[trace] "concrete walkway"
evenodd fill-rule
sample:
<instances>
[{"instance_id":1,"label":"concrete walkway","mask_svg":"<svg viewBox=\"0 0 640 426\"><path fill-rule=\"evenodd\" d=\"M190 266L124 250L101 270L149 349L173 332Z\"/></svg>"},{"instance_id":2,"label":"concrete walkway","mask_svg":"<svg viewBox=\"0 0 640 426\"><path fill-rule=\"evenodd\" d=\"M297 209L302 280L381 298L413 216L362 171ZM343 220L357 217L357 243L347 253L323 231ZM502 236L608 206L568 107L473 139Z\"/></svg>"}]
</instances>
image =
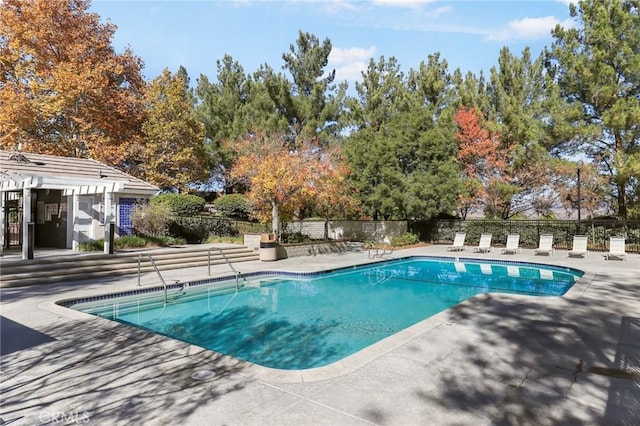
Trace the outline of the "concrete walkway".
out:
<instances>
[{"instance_id":1,"label":"concrete walkway","mask_svg":"<svg viewBox=\"0 0 640 426\"><path fill-rule=\"evenodd\" d=\"M4 289L0 293L2 299L0 424L201 425L553 425L633 425L640 424L640 255L631 254L628 261L604 260L600 253L592 253L588 259L567 258L562 250L551 256L534 256L530 249L516 255L503 255L495 251L481 255L465 250L460 257L497 258L575 267L587 273L565 296L556 298L493 294L479 295L329 367L298 372L285 372L250 365L194 346L56 306L58 300L136 288L137 278L132 276L93 281ZM248 262L235 264L240 273L261 270L315 271L369 261L366 252L286 259L275 262ZM419 255L456 256L441 245L393 252L392 257ZM204 278L207 268L163 272L167 281ZM143 277L143 285L158 284L151 273ZM227 265L218 265L214 274L228 273Z\"/></svg>"}]
</instances>

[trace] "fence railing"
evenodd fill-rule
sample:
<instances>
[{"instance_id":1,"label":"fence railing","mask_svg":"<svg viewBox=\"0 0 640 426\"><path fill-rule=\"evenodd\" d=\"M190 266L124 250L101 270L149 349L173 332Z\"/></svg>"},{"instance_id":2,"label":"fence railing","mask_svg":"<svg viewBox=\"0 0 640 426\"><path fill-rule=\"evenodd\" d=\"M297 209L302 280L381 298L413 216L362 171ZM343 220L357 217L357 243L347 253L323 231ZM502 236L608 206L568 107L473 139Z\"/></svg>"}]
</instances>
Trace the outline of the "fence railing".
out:
<instances>
[{"instance_id":1,"label":"fence railing","mask_svg":"<svg viewBox=\"0 0 640 426\"><path fill-rule=\"evenodd\" d=\"M534 248L538 246L540 234L554 234L554 247L558 249L571 249L574 235L588 235L588 249L594 251L607 251L609 247L609 236L624 236L626 240L626 248L628 252L640 252L640 220L629 220L625 221L611 220L593 220L580 222L572 220L454 220L439 220L428 222L414 222L410 224L410 231L418 234L423 241L430 241L436 244L444 244L452 242L456 232L463 231L467 234L466 243L471 244L478 244L481 233L492 233L492 244L498 246L506 244L507 234L516 233L520 235L520 246Z\"/></svg>"}]
</instances>

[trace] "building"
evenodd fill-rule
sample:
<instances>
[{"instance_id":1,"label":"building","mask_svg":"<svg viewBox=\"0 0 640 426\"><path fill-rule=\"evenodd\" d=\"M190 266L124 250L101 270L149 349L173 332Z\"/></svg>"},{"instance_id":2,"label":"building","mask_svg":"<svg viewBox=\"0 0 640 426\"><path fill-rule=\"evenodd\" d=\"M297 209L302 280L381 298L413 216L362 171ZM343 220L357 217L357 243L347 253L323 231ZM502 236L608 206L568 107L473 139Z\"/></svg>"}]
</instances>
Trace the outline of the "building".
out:
<instances>
[{"instance_id":1,"label":"building","mask_svg":"<svg viewBox=\"0 0 640 426\"><path fill-rule=\"evenodd\" d=\"M77 251L80 242L105 238L105 253L111 248L110 231L112 223L115 236L131 234L130 215L136 203L149 198L158 192L158 188L123 172L93 160L0 150L0 225L1 230L0 241L2 250L21 246L23 259L32 258L34 248L70 248Z\"/></svg>"}]
</instances>

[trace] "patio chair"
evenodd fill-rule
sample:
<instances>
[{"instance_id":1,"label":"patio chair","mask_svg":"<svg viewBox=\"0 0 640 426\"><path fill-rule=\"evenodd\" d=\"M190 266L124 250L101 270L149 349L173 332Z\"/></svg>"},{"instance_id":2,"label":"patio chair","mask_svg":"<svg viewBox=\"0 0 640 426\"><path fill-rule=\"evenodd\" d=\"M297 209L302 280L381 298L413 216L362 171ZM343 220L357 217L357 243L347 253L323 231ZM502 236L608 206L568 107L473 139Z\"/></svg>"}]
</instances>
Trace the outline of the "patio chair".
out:
<instances>
[{"instance_id":1,"label":"patio chair","mask_svg":"<svg viewBox=\"0 0 640 426\"><path fill-rule=\"evenodd\" d=\"M541 234L540 237L539 247L533 251L535 255L540 254L546 254L550 256L554 253L553 242L553 234Z\"/></svg>"},{"instance_id":2,"label":"patio chair","mask_svg":"<svg viewBox=\"0 0 640 426\"><path fill-rule=\"evenodd\" d=\"M506 247L501 250L502 253L505 254L509 253L514 254L519 253L521 250L519 246L519 234L510 234L507 236L507 240Z\"/></svg>"},{"instance_id":3,"label":"patio chair","mask_svg":"<svg viewBox=\"0 0 640 426\"><path fill-rule=\"evenodd\" d=\"M462 232L457 232L455 235L454 240L451 246L447 247L449 251L461 251L465 248L464 244L466 237L466 233Z\"/></svg>"},{"instance_id":4,"label":"patio chair","mask_svg":"<svg viewBox=\"0 0 640 426\"><path fill-rule=\"evenodd\" d=\"M490 252L491 250L491 246L492 234L488 233L483 233L482 235L481 233L480 241L478 247L476 247L474 251L477 252L483 252L481 253Z\"/></svg>"},{"instance_id":5,"label":"patio chair","mask_svg":"<svg viewBox=\"0 0 640 426\"><path fill-rule=\"evenodd\" d=\"M587 258L588 256L587 244L588 240L586 235L575 235L573 238L573 242L572 249L568 253L568 257L580 257Z\"/></svg>"},{"instance_id":6,"label":"patio chair","mask_svg":"<svg viewBox=\"0 0 640 426\"><path fill-rule=\"evenodd\" d=\"M619 259L623 260L627 260L627 257L625 245L625 237L618 237L610 236L610 245L609 252L605 256L607 260L613 257Z\"/></svg>"}]
</instances>

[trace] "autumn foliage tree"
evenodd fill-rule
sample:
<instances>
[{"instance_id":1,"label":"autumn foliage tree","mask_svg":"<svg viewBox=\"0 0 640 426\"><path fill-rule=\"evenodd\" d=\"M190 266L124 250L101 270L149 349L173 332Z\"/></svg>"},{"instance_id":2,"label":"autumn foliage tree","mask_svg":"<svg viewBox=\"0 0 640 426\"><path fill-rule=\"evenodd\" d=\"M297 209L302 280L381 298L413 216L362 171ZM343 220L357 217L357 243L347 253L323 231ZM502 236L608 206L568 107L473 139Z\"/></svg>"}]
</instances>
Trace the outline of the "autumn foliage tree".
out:
<instances>
[{"instance_id":1,"label":"autumn foliage tree","mask_svg":"<svg viewBox=\"0 0 640 426\"><path fill-rule=\"evenodd\" d=\"M350 170L344 157L342 150L336 146L324 150L321 156L317 159L314 187L313 196L310 201L314 212L324 218L324 238L328 240L329 219L339 217L347 217L361 212L361 208L355 197L357 191L354 184L349 180Z\"/></svg>"},{"instance_id":2,"label":"autumn foliage tree","mask_svg":"<svg viewBox=\"0 0 640 426\"><path fill-rule=\"evenodd\" d=\"M458 160L464 172L468 191L461 195L461 203L473 204L475 200L483 204L487 215L507 218L510 210L511 199L518 189L512 184L513 178L511 174L509 160L511 156L507 148L502 148L499 135L493 134L482 125L479 113L476 109L469 109L462 107L455 112L454 119L460 129L455 135L459 143Z\"/></svg>"},{"instance_id":3,"label":"autumn foliage tree","mask_svg":"<svg viewBox=\"0 0 640 426\"><path fill-rule=\"evenodd\" d=\"M98 14L88 13L90 0L2 0L0 4L0 149L11 149L17 146L26 151L78 157L90 157L116 166L127 156L127 146L137 142L142 121L142 95L145 85L141 75L142 61L128 49L117 55L110 43L116 28L113 24L101 24Z\"/></svg>"},{"instance_id":4,"label":"autumn foliage tree","mask_svg":"<svg viewBox=\"0 0 640 426\"><path fill-rule=\"evenodd\" d=\"M247 197L253 204L253 215L265 223L271 218L273 231L279 238L281 234L280 224L281 219L290 220L296 211L316 200L319 208L329 210L333 207L338 208L345 202L340 193L346 188L340 183L345 181L345 169L332 161L332 157L324 154L317 144L305 142L292 149L285 136L271 136L260 133L254 133L235 143L234 147L239 156L230 172L230 179L240 183L249 189Z\"/></svg>"},{"instance_id":5,"label":"autumn foliage tree","mask_svg":"<svg viewBox=\"0 0 640 426\"><path fill-rule=\"evenodd\" d=\"M587 213L587 218L592 218L602 212L607 212L606 195L608 181L607 177L598 172L598 166L591 163L577 163L569 161L559 161L556 168L559 179L557 190L561 203L568 217L576 212L578 207L578 193L577 170L580 169L580 207L581 211Z\"/></svg>"},{"instance_id":6,"label":"autumn foliage tree","mask_svg":"<svg viewBox=\"0 0 640 426\"><path fill-rule=\"evenodd\" d=\"M189 91L186 73L183 69L175 75L166 69L148 85L145 104L147 119L142 125L143 143L135 147L136 175L163 189L176 189L182 192L188 190L188 185L206 181L209 176L210 164L206 150L203 124L197 120L194 103Z\"/></svg>"}]
</instances>

